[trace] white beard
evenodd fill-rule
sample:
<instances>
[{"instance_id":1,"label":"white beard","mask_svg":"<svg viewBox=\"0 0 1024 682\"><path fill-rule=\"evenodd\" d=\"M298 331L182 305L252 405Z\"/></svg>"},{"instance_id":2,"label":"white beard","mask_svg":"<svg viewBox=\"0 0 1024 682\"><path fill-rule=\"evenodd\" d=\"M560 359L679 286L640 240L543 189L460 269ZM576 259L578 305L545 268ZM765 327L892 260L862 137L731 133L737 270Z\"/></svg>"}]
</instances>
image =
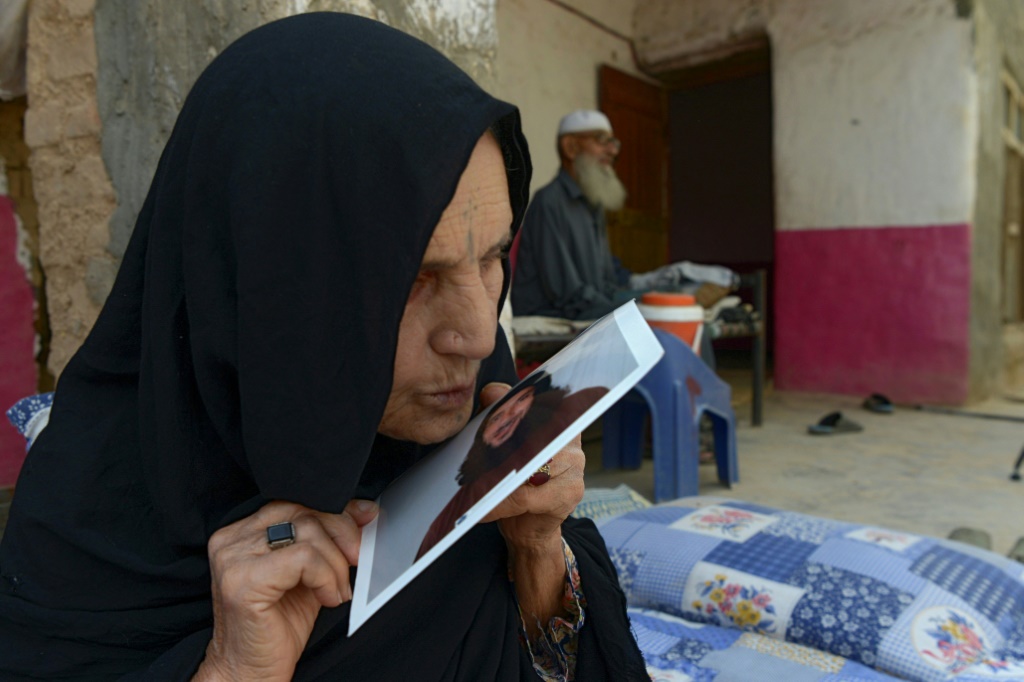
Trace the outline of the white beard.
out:
<instances>
[{"instance_id":1,"label":"white beard","mask_svg":"<svg viewBox=\"0 0 1024 682\"><path fill-rule=\"evenodd\" d=\"M580 154L573 160L573 167L580 187L584 195L593 205L602 207L607 210L616 211L623 208L627 192L612 166L601 164L595 157L585 154Z\"/></svg>"}]
</instances>

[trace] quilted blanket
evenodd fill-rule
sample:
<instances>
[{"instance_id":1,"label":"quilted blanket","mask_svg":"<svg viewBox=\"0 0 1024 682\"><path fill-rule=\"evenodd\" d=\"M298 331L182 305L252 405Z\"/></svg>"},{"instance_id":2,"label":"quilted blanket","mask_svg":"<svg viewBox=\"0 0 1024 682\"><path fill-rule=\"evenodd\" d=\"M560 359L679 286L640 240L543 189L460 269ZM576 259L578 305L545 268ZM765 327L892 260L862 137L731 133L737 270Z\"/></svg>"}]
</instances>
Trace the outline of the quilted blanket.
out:
<instances>
[{"instance_id":1,"label":"quilted blanket","mask_svg":"<svg viewBox=\"0 0 1024 682\"><path fill-rule=\"evenodd\" d=\"M1024 680L1024 566L994 553L950 541L820 518L726 499L695 497L597 519L631 607L636 634L653 670L680 675L662 680L869 680L897 678L926 681Z\"/></svg>"}]
</instances>

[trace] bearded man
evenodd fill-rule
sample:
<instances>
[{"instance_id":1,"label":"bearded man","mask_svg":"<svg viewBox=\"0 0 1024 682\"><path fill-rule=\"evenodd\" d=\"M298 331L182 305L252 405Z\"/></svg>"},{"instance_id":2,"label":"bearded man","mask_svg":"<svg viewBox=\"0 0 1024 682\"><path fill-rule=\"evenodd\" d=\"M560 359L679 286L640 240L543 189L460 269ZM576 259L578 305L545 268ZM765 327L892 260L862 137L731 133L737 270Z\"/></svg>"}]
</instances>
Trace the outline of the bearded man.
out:
<instances>
[{"instance_id":1,"label":"bearded man","mask_svg":"<svg viewBox=\"0 0 1024 682\"><path fill-rule=\"evenodd\" d=\"M685 290L707 282L727 292L738 284L738 276L726 268L681 262L668 265L648 273L633 274L616 267L608 245L605 211L622 209L627 192L612 167L621 147L605 114L591 110L577 110L563 117L559 125L557 144L561 167L554 180L537 191L524 218L512 284L513 307L516 315L538 315L580 320L596 319L643 291L652 289Z\"/></svg>"}]
</instances>

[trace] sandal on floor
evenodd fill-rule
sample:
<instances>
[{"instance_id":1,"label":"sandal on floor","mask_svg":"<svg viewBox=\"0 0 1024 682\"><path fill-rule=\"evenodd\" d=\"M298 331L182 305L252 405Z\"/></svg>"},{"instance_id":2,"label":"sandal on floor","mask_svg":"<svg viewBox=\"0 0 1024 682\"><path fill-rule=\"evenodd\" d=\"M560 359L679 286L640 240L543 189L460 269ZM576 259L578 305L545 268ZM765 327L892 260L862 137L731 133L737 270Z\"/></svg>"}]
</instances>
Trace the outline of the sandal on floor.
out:
<instances>
[{"instance_id":1,"label":"sandal on floor","mask_svg":"<svg viewBox=\"0 0 1024 682\"><path fill-rule=\"evenodd\" d=\"M813 435L830 435L844 433L850 433L863 431L863 427L859 424L843 417L842 413L837 411L827 414L816 424L808 426L808 432Z\"/></svg>"},{"instance_id":2,"label":"sandal on floor","mask_svg":"<svg viewBox=\"0 0 1024 682\"><path fill-rule=\"evenodd\" d=\"M882 414L892 414L894 410L893 403L884 395L877 393L872 393L861 405L869 411Z\"/></svg>"},{"instance_id":3,"label":"sandal on floor","mask_svg":"<svg viewBox=\"0 0 1024 682\"><path fill-rule=\"evenodd\" d=\"M1020 537L1016 542L1014 546L1009 552L1008 557L1018 562L1024 564L1024 537Z\"/></svg>"},{"instance_id":4,"label":"sandal on floor","mask_svg":"<svg viewBox=\"0 0 1024 682\"><path fill-rule=\"evenodd\" d=\"M992 542L990 534L986 531L975 528L965 527L958 527L948 535L948 539L976 546L984 549L991 550L992 546Z\"/></svg>"}]
</instances>

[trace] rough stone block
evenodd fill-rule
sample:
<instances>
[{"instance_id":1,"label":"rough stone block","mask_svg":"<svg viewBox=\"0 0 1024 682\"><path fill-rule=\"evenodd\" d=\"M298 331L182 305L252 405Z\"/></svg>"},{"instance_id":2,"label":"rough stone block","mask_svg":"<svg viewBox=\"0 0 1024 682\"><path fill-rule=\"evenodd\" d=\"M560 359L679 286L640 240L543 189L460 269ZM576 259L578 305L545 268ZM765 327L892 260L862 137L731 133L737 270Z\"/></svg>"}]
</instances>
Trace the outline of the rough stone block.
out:
<instances>
[{"instance_id":1,"label":"rough stone block","mask_svg":"<svg viewBox=\"0 0 1024 682\"><path fill-rule=\"evenodd\" d=\"M52 105L30 106L26 111L25 118L25 140L27 145L33 149L57 143L60 139L62 134L62 112L59 107Z\"/></svg>"},{"instance_id":2,"label":"rough stone block","mask_svg":"<svg viewBox=\"0 0 1024 682\"><path fill-rule=\"evenodd\" d=\"M97 57L93 30L90 26L82 28L67 36L62 40L54 40L48 47L48 54L47 67L49 77L56 81L83 75L95 74L97 70Z\"/></svg>"},{"instance_id":3,"label":"rough stone block","mask_svg":"<svg viewBox=\"0 0 1024 682\"><path fill-rule=\"evenodd\" d=\"M70 17L74 18L78 18L90 16L94 13L95 5L95 0L64 0L64 5Z\"/></svg>"},{"instance_id":4,"label":"rough stone block","mask_svg":"<svg viewBox=\"0 0 1024 682\"><path fill-rule=\"evenodd\" d=\"M64 133L69 138L97 135L101 134L101 121L95 100L88 100L68 109Z\"/></svg>"},{"instance_id":5,"label":"rough stone block","mask_svg":"<svg viewBox=\"0 0 1024 682\"><path fill-rule=\"evenodd\" d=\"M86 287L90 299L96 306L102 306L111 290L120 264L110 257L92 257L87 264L86 273Z\"/></svg>"}]
</instances>

